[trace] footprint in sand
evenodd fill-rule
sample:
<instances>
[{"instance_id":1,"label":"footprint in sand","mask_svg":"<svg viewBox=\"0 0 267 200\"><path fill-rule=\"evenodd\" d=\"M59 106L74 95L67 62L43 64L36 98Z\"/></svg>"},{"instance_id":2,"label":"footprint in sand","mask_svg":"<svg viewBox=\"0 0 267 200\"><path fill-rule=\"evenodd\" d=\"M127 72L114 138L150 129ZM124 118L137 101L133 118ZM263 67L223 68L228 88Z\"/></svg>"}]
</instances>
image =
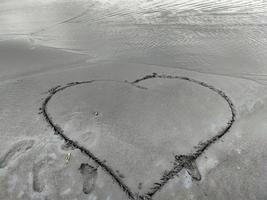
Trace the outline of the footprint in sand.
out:
<instances>
[{"instance_id":1,"label":"footprint in sand","mask_svg":"<svg viewBox=\"0 0 267 200\"><path fill-rule=\"evenodd\" d=\"M44 165L51 161L53 159L49 157L45 157L47 158L44 158L36 163L34 163L32 172L33 176L33 184L32 182L33 191L41 193L44 190L45 186L43 182L41 181L40 176L41 170L43 169Z\"/></svg>"},{"instance_id":2,"label":"footprint in sand","mask_svg":"<svg viewBox=\"0 0 267 200\"><path fill-rule=\"evenodd\" d=\"M86 163L82 163L79 169L81 174L83 178L83 193L88 194L89 194L94 190L95 186L96 179L97 177L97 168L90 165Z\"/></svg>"},{"instance_id":3,"label":"footprint in sand","mask_svg":"<svg viewBox=\"0 0 267 200\"><path fill-rule=\"evenodd\" d=\"M5 168L9 163L10 162L14 160L20 156L33 147L34 143L34 140L23 140L21 141L20 141L11 146L11 147L5 154L0 157L0 168Z\"/></svg>"}]
</instances>

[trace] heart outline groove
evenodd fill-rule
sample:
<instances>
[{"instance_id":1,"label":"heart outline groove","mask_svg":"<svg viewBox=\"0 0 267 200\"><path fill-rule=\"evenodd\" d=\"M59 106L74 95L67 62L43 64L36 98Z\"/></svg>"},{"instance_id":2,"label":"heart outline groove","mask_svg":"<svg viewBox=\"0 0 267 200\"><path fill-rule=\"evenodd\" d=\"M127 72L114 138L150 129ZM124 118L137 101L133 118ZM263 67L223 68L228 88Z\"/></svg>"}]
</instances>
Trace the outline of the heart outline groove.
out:
<instances>
[{"instance_id":1,"label":"heart outline groove","mask_svg":"<svg viewBox=\"0 0 267 200\"><path fill-rule=\"evenodd\" d=\"M176 176L182 169L186 169L193 179L197 180L197 181L201 180L201 176L198 170L195 162L198 157L205 151L214 143L224 136L230 130L236 119L237 113L234 105L232 101L222 90L218 89L213 86L201 81L191 78L183 76L176 76L153 73L131 82L127 81L106 80L102 79L67 83L67 84L63 86L59 85L50 89L47 96L42 103L39 114L42 114L45 120L48 124L53 130L55 135L59 135L66 143L67 145L80 150L83 153L90 158L97 164L101 167L103 171L110 175L111 177L117 184L127 195L131 200L151 200L154 195L164 187L164 185ZM196 150L192 154L186 155L175 155L174 163L172 168L165 172L163 174L159 181L153 184L153 185L145 194L141 195L132 192L131 190L121 179L110 166L106 165L105 162L100 159L96 156L89 150L70 138L64 134L64 130L58 125L53 121L47 110L48 104L49 102L55 94L64 90L68 88L84 84L88 84L99 81L108 81L123 82L132 85L141 89L148 89L137 84L143 81L156 78L161 79L178 79L188 81L192 83L196 84L209 89L218 95L226 101L229 108L231 112L231 118L224 127L213 136L209 139L204 142L199 143L195 148Z\"/></svg>"}]
</instances>

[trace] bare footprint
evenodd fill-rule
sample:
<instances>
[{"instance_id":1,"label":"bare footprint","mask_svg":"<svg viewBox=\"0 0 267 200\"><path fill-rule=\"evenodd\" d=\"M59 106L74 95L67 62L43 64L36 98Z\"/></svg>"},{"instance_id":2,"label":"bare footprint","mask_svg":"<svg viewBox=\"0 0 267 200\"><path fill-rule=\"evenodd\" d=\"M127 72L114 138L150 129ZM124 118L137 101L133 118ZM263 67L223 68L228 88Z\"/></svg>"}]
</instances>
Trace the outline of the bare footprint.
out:
<instances>
[{"instance_id":1,"label":"bare footprint","mask_svg":"<svg viewBox=\"0 0 267 200\"><path fill-rule=\"evenodd\" d=\"M34 140L23 140L18 142L13 145L12 146L4 155L0 157L0 168L5 168L8 164L11 161L15 159L28 150L31 149L34 144Z\"/></svg>"},{"instance_id":2,"label":"bare footprint","mask_svg":"<svg viewBox=\"0 0 267 200\"><path fill-rule=\"evenodd\" d=\"M45 187L44 183L40 180L40 173L44 165L51 160L53 159L49 157L48 157L46 158L45 158L41 160L36 163L34 163L33 168L33 183L32 188L33 186L33 191L41 193L44 189Z\"/></svg>"},{"instance_id":3,"label":"bare footprint","mask_svg":"<svg viewBox=\"0 0 267 200\"><path fill-rule=\"evenodd\" d=\"M82 174L83 180L83 193L88 194L90 194L93 190L95 186L95 182L97 177L97 168L94 167L86 163L82 163L79 169L81 174Z\"/></svg>"}]
</instances>

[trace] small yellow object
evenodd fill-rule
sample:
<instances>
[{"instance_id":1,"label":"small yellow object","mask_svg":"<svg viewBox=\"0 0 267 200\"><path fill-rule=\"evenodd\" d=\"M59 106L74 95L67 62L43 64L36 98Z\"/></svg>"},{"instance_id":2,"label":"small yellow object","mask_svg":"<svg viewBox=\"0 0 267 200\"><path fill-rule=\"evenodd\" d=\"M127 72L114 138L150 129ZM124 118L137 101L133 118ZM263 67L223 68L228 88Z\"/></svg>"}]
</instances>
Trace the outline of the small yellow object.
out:
<instances>
[{"instance_id":1,"label":"small yellow object","mask_svg":"<svg viewBox=\"0 0 267 200\"><path fill-rule=\"evenodd\" d=\"M71 153L67 153L65 156L65 162L68 163L69 162L71 157Z\"/></svg>"}]
</instances>

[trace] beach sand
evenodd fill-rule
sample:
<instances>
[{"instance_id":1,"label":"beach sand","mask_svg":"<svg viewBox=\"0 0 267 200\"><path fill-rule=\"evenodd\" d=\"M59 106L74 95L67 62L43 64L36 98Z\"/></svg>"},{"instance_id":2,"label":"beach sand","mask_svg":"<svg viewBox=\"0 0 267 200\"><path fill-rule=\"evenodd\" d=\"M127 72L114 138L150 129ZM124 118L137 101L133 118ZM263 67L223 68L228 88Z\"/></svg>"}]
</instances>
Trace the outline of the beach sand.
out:
<instances>
[{"instance_id":1,"label":"beach sand","mask_svg":"<svg viewBox=\"0 0 267 200\"><path fill-rule=\"evenodd\" d=\"M184 166L153 195L154 200L198 199L222 200L227 199L266 199L266 135L267 102L266 73L266 17L264 13L266 5L260 1L224 2L228 7L221 3L194 1L190 4L188 2L134 1L130 3L123 1L38 1L24 0L23 3L14 1L4 1L0 3L0 190L0 199L7 200L25 199L116 200L137 199L153 190L156 185L161 183L160 179L178 163L177 155L194 155L200 144L215 136L226 127L232 117L233 111L226 100L207 85L224 92L233 104L235 119L231 127L222 137L211 143L208 148L190 162L183 162ZM74 145L66 144L61 135L57 135L45 117L42 107L48 96L52 96L46 108L51 120ZM138 80L147 76L153 77L143 80ZM162 78L168 76L177 78Z\"/></svg>"}]
</instances>

